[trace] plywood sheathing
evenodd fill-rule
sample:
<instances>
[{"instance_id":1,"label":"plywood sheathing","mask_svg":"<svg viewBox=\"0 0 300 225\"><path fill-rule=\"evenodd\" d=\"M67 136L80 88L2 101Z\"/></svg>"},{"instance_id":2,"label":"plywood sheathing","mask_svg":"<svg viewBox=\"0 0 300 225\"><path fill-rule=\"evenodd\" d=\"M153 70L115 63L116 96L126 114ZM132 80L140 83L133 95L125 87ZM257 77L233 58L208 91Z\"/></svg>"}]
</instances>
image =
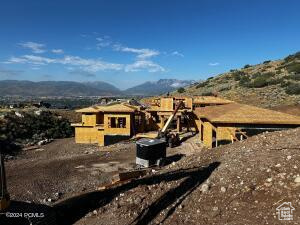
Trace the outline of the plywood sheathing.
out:
<instances>
[{"instance_id":1,"label":"plywood sheathing","mask_svg":"<svg viewBox=\"0 0 300 225\"><path fill-rule=\"evenodd\" d=\"M138 106L134 106L123 103L124 104L116 104L100 106L94 106L77 110L76 111L76 112L85 113L105 112L134 112L138 110L139 110L139 108Z\"/></svg>"},{"instance_id":2,"label":"plywood sheathing","mask_svg":"<svg viewBox=\"0 0 300 225\"><path fill-rule=\"evenodd\" d=\"M237 123L242 124L269 124L292 125L300 125L300 117L295 116L275 111L256 107L242 104L234 103L222 105L213 106L209 106L201 108L197 108L194 112L199 118L204 118L208 120L213 123L229 123L233 124Z\"/></svg>"},{"instance_id":3,"label":"plywood sheathing","mask_svg":"<svg viewBox=\"0 0 300 225\"><path fill-rule=\"evenodd\" d=\"M104 135L119 135L130 136L131 134L131 125L130 118L131 120L130 114L118 114L108 113L104 115ZM121 117L126 118L126 127L124 128L114 128L110 127L110 123L109 118L112 118L110 117L115 117L119 118Z\"/></svg>"},{"instance_id":4,"label":"plywood sheathing","mask_svg":"<svg viewBox=\"0 0 300 225\"><path fill-rule=\"evenodd\" d=\"M211 96L197 96L193 97L193 104L205 104L203 105L215 104L219 105L220 104L226 104L233 103L233 101L228 100L217 97Z\"/></svg>"}]
</instances>

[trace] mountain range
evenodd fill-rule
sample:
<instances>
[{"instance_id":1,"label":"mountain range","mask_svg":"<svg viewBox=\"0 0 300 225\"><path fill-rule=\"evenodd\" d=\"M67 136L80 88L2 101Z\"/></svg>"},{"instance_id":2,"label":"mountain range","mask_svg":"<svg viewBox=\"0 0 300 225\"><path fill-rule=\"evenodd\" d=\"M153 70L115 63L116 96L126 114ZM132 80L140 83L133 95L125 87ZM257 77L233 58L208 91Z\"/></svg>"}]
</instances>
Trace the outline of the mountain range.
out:
<instances>
[{"instance_id":1,"label":"mountain range","mask_svg":"<svg viewBox=\"0 0 300 225\"><path fill-rule=\"evenodd\" d=\"M136 86L123 91L108 83L103 81L87 82L59 81L46 81L34 82L30 81L8 80L4 80L0 81L0 95L3 96L105 96L128 95L139 95L144 96L157 95L173 91L179 88L193 83L193 81L186 80L166 79L160 79L162 80L147 82Z\"/></svg>"}]
</instances>

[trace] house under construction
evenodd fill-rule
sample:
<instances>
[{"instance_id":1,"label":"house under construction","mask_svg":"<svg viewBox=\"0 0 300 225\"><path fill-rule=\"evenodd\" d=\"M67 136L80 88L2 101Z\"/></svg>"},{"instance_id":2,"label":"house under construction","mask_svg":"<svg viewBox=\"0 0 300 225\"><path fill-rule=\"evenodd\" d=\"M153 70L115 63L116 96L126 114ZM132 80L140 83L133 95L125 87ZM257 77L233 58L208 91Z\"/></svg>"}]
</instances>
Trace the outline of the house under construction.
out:
<instances>
[{"instance_id":1,"label":"house under construction","mask_svg":"<svg viewBox=\"0 0 300 225\"><path fill-rule=\"evenodd\" d=\"M97 143L101 146L108 145L132 137L139 133L144 133L152 131L159 131L165 124L168 119L173 113L179 102L183 102L183 106L176 112L170 128L179 133L191 131L197 132L199 140L208 148L216 147L221 144L229 143L247 138L249 136L265 131L270 131L297 127L300 126L300 117L295 116L275 111L237 103L221 98L210 96L196 96L192 97L165 97L146 99L144 102L146 106L137 106L126 103L119 103L107 105L94 106L78 110L76 111L82 114L82 123L72 124L75 128L75 139L76 143Z\"/></svg>"}]
</instances>

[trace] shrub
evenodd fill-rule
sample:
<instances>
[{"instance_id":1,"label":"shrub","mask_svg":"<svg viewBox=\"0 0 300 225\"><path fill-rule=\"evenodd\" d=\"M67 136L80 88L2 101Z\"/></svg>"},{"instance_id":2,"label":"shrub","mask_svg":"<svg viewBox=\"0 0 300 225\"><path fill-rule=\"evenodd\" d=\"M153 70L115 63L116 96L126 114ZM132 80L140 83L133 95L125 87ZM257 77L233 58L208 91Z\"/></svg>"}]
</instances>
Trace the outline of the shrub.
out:
<instances>
[{"instance_id":1,"label":"shrub","mask_svg":"<svg viewBox=\"0 0 300 225\"><path fill-rule=\"evenodd\" d=\"M215 95L213 91L204 91L200 94L203 96L214 96Z\"/></svg>"},{"instance_id":2,"label":"shrub","mask_svg":"<svg viewBox=\"0 0 300 225\"><path fill-rule=\"evenodd\" d=\"M231 85L227 83L219 85L218 90L218 92L229 90L231 89Z\"/></svg>"},{"instance_id":3,"label":"shrub","mask_svg":"<svg viewBox=\"0 0 300 225\"><path fill-rule=\"evenodd\" d=\"M290 55L284 59L287 63L288 62L295 60L293 59L300 59L300 52L298 52L292 55Z\"/></svg>"},{"instance_id":4,"label":"shrub","mask_svg":"<svg viewBox=\"0 0 300 225\"><path fill-rule=\"evenodd\" d=\"M268 86L268 80L261 76L262 77L259 77L255 79L250 83L250 87L259 88L263 87Z\"/></svg>"},{"instance_id":5,"label":"shrub","mask_svg":"<svg viewBox=\"0 0 300 225\"><path fill-rule=\"evenodd\" d=\"M0 137L0 147L5 151L11 153L12 149L12 146L16 146L17 144L21 145L29 141L32 142L36 142L43 139L48 138L48 139L55 138L62 138L69 137L73 135L73 130L68 120L61 118L50 112L42 112L38 115L31 113L22 113L21 117L17 116L13 111L5 116L3 121L1 122Z\"/></svg>"},{"instance_id":6,"label":"shrub","mask_svg":"<svg viewBox=\"0 0 300 225\"><path fill-rule=\"evenodd\" d=\"M300 73L300 63L295 62L288 64L286 67L287 71L290 73L294 72L295 73Z\"/></svg>"},{"instance_id":7,"label":"shrub","mask_svg":"<svg viewBox=\"0 0 300 225\"><path fill-rule=\"evenodd\" d=\"M261 76L262 74L258 72L252 75L253 80L254 79L255 79Z\"/></svg>"},{"instance_id":8,"label":"shrub","mask_svg":"<svg viewBox=\"0 0 300 225\"><path fill-rule=\"evenodd\" d=\"M272 84L271 80L272 76L273 78L275 74L276 73L270 72L266 73L262 73L264 74L258 73L257 73L252 76L255 79L247 85L250 87L257 88L259 88L264 87Z\"/></svg>"},{"instance_id":9,"label":"shrub","mask_svg":"<svg viewBox=\"0 0 300 225\"><path fill-rule=\"evenodd\" d=\"M182 87L181 87L176 91L179 93L184 93L185 91L186 90Z\"/></svg>"},{"instance_id":10,"label":"shrub","mask_svg":"<svg viewBox=\"0 0 300 225\"><path fill-rule=\"evenodd\" d=\"M274 79L270 79L268 82L269 86L270 85L282 84L284 81L284 79L282 78L276 78Z\"/></svg>"},{"instance_id":11,"label":"shrub","mask_svg":"<svg viewBox=\"0 0 300 225\"><path fill-rule=\"evenodd\" d=\"M244 67L244 69L249 68L252 66L248 64L247 63Z\"/></svg>"},{"instance_id":12,"label":"shrub","mask_svg":"<svg viewBox=\"0 0 300 225\"><path fill-rule=\"evenodd\" d=\"M291 84L293 84L289 81L283 80L283 82L279 85L284 88L290 85Z\"/></svg>"},{"instance_id":13,"label":"shrub","mask_svg":"<svg viewBox=\"0 0 300 225\"><path fill-rule=\"evenodd\" d=\"M206 87L204 86L208 85L209 81L205 81L200 83L196 86L196 89L203 87Z\"/></svg>"},{"instance_id":14,"label":"shrub","mask_svg":"<svg viewBox=\"0 0 300 225\"><path fill-rule=\"evenodd\" d=\"M298 74L291 74L285 77L287 79L293 80L300 81L300 73Z\"/></svg>"},{"instance_id":15,"label":"shrub","mask_svg":"<svg viewBox=\"0 0 300 225\"><path fill-rule=\"evenodd\" d=\"M267 60L262 63L265 64L272 62L271 61L271 60Z\"/></svg>"},{"instance_id":16,"label":"shrub","mask_svg":"<svg viewBox=\"0 0 300 225\"><path fill-rule=\"evenodd\" d=\"M290 83L285 89L285 90L287 94L298 95L300 94L300 83Z\"/></svg>"},{"instance_id":17,"label":"shrub","mask_svg":"<svg viewBox=\"0 0 300 225\"><path fill-rule=\"evenodd\" d=\"M215 77L211 77L207 78L207 80L210 80L214 78Z\"/></svg>"},{"instance_id":18,"label":"shrub","mask_svg":"<svg viewBox=\"0 0 300 225\"><path fill-rule=\"evenodd\" d=\"M233 77L235 81L237 81L241 80L241 77L246 75L245 74L243 71L234 71L236 72L232 73L232 77Z\"/></svg>"},{"instance_id":19,"label":"shrub","mask_svg":"<svg viewBox=\"0 0 300 225\"><path fill-rule=\"evenodd\" d=\"M251 80L250 79L248 76L242 76L239 82L240 85L246 87L248 87Z\"/></svg>"}]
</instances>

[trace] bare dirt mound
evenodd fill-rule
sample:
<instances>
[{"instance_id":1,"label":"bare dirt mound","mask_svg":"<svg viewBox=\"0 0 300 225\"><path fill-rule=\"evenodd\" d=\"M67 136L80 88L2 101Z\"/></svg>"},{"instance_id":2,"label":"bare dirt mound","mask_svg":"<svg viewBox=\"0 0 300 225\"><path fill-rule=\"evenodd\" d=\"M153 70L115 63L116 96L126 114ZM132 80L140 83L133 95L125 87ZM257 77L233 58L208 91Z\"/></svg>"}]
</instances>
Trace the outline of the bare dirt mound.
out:
<instances>
[{"instance_id":1,"label":"bare dirt mound","mask_svg":"<svg viewBox=\"0 0 300 225\"><path fill-rule=\"evenodd\" d=\"M253 137L241 142L219 147L211 150L204 150L194 155L186 157L182 160L160 171L146 177L104 192L96 192L91 194L93 201L86 203L90 212L75 223L78 224L181 224L282 224L286 223L293 224L300 224L300 179L299 175L300 161L300 127L298 129L266 133ZM280 221L275 209L284 202L290 202L295 209L293 213L293 221ZM72 204L68 206L70 221L74 222L79 218L76 209L76 198ZM56 206L63 211L64 207ZM81 203L85 197L81 196Z\"/></svg>"}]
</instances>

